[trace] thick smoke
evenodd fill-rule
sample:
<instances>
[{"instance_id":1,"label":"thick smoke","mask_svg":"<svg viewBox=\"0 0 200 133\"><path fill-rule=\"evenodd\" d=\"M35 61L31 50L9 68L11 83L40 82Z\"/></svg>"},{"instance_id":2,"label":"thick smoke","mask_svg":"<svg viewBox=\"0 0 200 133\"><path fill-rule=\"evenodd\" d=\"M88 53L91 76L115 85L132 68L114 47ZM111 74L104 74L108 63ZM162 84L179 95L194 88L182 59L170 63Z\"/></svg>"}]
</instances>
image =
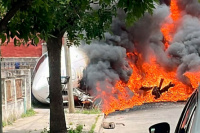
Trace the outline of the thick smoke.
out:
<instances>
[{"instance_id":1,"label":"thick smoke","mask_svg":"<svg viewBox=\"0 0 200 133\"><path fill-rule=\"evenodd\" d=\"M164 23L172 23L172 19L166 16L170 16L170 10L168 6L164 4L157 6L152 15L147 13L138 21L131 27L127 27L125 23L125 13L119 10L118 17L114 18L111 27L113 34L106 33L105 35L106 39L101 41L94 41L92 44L83 46L84 51L86 52L90 60L90 62L87 68L84 72L84 81L90 89L96 88L97 84L101 84L101 89L104 88L107 92L112 91L107 89L114 87L115 83L120 80L127 82L132 73L132 69L130 67L128 63L128 59L126 53L130 52L134 53L138 53L142 55L143 61L148 61L152 54L156 56L158 64L163 67L168 71L173 70L177 68L177 78L181 80L184 84L189 84L189 80L183 74L188 71L194 71L198 69L200 65L200 22L199 18L200 12L200 4L195 0L177 0L179 5L181 17L176 26L176 31L171 42L169 42L169 47L165 50L164 42L164 38L160 30ZM132 60L134 63L135 61L133 58Z\"/></svg>"},{"instance_id":2,"label":"thick smoke","mask_svg":"<svg viewBox=\"0 0 200 133\"><path fill-rule=\"evenodd\" d=\"M194 71L199 69L200 63L200 21L198 17L200 12L200 5L197 0L178 0L180 10L181 8L181 14L182 16L179 21L180 25L177 25L177 30L174 36L173 40L170 45L166 52L171 58L173 60L173 64L176 64L178 68L177 71L177 76L183 83L188 84L189 84L189 80L184 76L184 73L188 71Z\"/></svg>"},{"instance_id":3,"label":"thick smoke","mask_svg":"<svg viewBox=\"0 0 200 133\"><path fill-rule=\"evenodd\" d=\"M185 12L187 13L185 14L189 14L193 16L199 17L200 13L200 5L198 1L199 0L176 0L178 1L179 9L180 9Z\"/></svg>"},{"instance_id":4,"label":"thick smoke","mask_svg":"<svg viewBox=\"0 0 200 133\"><path fill-rule=\"evenodd\" d=\"M200 5L197 0L177 0L179 8L182 9L179 13L181 14L181 18L174 23L176 27L176 31L171 42L169 42L170 45L168 49L165 49L164 46L163 36L160 30L161 26L165 23L172 23L171 17L167 17L170 13L169 7L164 5L158 6L152 15L145 14L144 17L139 20L134 26L129 29L129 32L133 35L134 45L135 50L143 55L143 59L144 58L146 62L152 54L151 51L157 58L157 63L159 64L167 70L174 70L174 68L177 68L177 78L186 84L190 84L188 79L184 75L185 72L190 71L195 71L199 69L200 65L200 24L199 13Z\"/></svg>"},{"instance_id":5,"label":"thick smoke","mask_svg":"<svg viewBox=\"0 0 200 133\"><path fill-rule=\"evenodd\" d=\"M122 47L118 46L115 46L109 39L109 43L105 41L99 42L95 41L91 44L89 45L84 45L83 48L86 52L90 60L90 63L84 72L84 79L87 85L90 89L92 88L96 88L97 84L101 85L101 88L110 88L114 87L115 83L120 80L122 80L125 82L127 82L132 72L132 70L129 65L126 59L126 49ZM114 42L121 41L116 39L115 39ZM111 40L113 39L115 38L111 38Z\"/></svg>"},{"instance_id":6,"label":"thick smoke","mask_svg":"<svg viewBox=\"0 0 200 133\"><path fill-rule=\"evenodd\" d=\"M146 61L148 60L151 53L153 51L155 52L158 58L161 58L159 62L161 63L164 62L163 64L168 64L168 61L165 54L163 54L164 45L162 41L163 41L163 36L161 32L160 33L160 28L162 24L164 19L169 15L169 8L165 5L160 5L162 6L158 6L154 11L153 15L147 14L145 14L143 18L141 18L138 22L137 21L133 27L129 28L129 32L130 36L133 36L134 45L135 49L134 50L142 54L144 60Z\"/></svg>"},{"instance_id":7,"label":"thick smoke","mask_svg":"<svg viewBox=\"0 0 200 133\"><path fill-rule=\"evenodd\" d=\"M117 81L122 80L123 82L127 82L132 73L132 70L129 65L126 53L129 52L134 52L141 53L144 59L147 58L148 61L148 56L151 51L150 46L154 47L161 55L164 45L162 43L162 35L160 31L160 26L164 18L169 15L169 10L166 4L158 7L155 11L153 15L145 14L144 17L133 26L129 27L126 27L125 20L125 14L122 10L118 12L118 17L114 18L111 27L113 34L105 33L105 40L99 41L95 41L89 45L83 45L83 49L87 54L90 60L90 62L88 66L84 72L84 76L83 80L89 88L96 88L97 84L101 84L101 90L103 88L107 89L113 87ZM131 60L134 62L134 59ZM166 54L162 54L164 56ZM108 91L110 90L105 90Z\"/></svg>"},{"instance_id":8,"label":"thick smoke","mask_svg":"<svg viewBox=\"0 0 200 133\"><path fill-rule=\"evenodd\" d=\"M94 87L95 87L97 82L100 81L106 81L111 84L113 85L120 79L126 82L128 81L129 77L131 74L132 73L127 61L126 60L126 50L123 48L119 46L108 45L108 43L104 42L94 42L90 45L86 45L83 47L86 52L87 50L87 54L90 59L90 63L85 72L87 73L87 85L88 85L93 88Z\"/></svg>"}]
</instances>

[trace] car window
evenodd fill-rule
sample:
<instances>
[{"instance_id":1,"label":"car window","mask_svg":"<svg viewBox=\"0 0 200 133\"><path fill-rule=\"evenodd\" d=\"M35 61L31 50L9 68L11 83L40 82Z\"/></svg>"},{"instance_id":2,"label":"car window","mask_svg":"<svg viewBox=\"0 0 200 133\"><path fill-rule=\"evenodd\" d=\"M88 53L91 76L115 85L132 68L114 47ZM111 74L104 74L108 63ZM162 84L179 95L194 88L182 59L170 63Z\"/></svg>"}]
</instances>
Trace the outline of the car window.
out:
<instances>
[{"instance_id":1,"label":"car window","mask_svg":"<svg viewBox=\"0 0 200 133\"><path fill-rule=\"evenodd\" d=\"M184 108L184 109L179 120L179 122L177 126L176 133L185 133L188 129L189 131L190 125L193 119L192 118L194 114L197 103L197 91L194 93L193 94L188 101L185 107Z\"/></svg>"}]
</instances>

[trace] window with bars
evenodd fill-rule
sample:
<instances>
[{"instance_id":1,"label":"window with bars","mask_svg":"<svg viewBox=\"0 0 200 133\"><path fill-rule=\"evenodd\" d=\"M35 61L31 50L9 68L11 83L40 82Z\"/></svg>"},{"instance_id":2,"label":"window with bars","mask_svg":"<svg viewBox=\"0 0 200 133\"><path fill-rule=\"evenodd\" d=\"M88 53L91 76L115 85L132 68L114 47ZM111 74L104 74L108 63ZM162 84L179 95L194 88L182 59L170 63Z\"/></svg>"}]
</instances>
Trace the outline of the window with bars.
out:
<instances>
[{"instance_id":1,"label":"window with bars","mask_svg":"<svg viewBox=\"0 0 200 133\"><path fill-rule=\"evenodd\" d=\"M18 99L22 98L23 94L22 96L22 79L15 79L16 89L16 95L17 99Z\"/></svg>"},{"instance_id":2,"label":"window with bars","mask_svg":"<svg viewBox=\"0 0 200 133\"><path fill-rule=\"evenodd\" d=\"M11 85L11 81L9 80L5 82L6 84L6 93L7 101L12 101L12 96Z\"/></svg>"}]
</instances>

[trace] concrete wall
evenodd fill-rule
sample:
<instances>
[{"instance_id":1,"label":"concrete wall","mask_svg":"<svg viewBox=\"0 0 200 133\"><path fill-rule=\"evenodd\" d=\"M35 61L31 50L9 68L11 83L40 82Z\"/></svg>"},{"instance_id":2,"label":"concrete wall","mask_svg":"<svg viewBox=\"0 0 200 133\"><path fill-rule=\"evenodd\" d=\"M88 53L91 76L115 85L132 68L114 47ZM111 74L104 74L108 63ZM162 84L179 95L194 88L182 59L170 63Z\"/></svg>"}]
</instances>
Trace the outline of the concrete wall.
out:
<instances>
[{"instance_id":1,"label":"concrete wall","mask_svg":"<svg viewBox=\"0 0 200 133\"><path fill-rule=\"evenodd\" d=\"M30 69L12 69L8 70L2 70L2 80L1 84L2 88L2 99L3 121L6 122L7 122L15 120L18 118L20 118L22 114L26 112L27 110L31 108L31 73Z\"/></svg>"},{"instance_id":2,"label":"concrete wall","mask_svg":"<svg viewBox=\"0 0 200 133\"><path fill-rule=\"evenodd\" d=\"M1 65L1 69L6 69L4 70L11 69L15 69L15 64L17 61L20 65L20 68L18 69L31 69L31 71L33 70L39 58L37 57L28 57L24 58L26 57L21 58L9 57L5 58L2 58Z\"/></svg>"}]
</instances>

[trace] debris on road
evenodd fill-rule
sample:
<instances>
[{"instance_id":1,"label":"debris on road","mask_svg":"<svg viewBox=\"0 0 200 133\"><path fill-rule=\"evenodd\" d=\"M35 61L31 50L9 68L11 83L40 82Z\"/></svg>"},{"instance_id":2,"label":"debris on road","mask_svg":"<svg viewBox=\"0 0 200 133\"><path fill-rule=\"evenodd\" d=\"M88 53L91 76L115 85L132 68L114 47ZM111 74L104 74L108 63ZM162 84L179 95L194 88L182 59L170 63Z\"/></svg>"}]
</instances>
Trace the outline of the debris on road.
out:
<instances>
[{"instance_id":1,"label":"debris on road","mask_svg":"<svg viewBox=\"0 0 200 133\"><path fill-rule=\"evenodd\" d=\"M164 80L165 79L161 78L159 86L147 87L143 86L139 89L145 91L146 92L152 90L152 95L156 96L153 98L157 99L161 97L160 96L162 95L162 93L166 92L171 88L175 86L176 85L170 82L168 85L164 86L166 87L161 88Z\"/></svg>"},{"instance_id":2,"label":"debris on road","mask_svg":"<svg viewBox=\"0 0 200 133\"><path fill-rule=\"evenodd\" d=\"M121 125L125 126L125 124L123 123L116 123L116 125Z\"/></svg>"},{"instance_id":3,"label":"debris on road","mask_svg":"<svg viewBox=\"0 0 200 133\"><path fill-rule=\"evenodd\" d=\"M102 127L105 129L114 129L115 127L115 123L113 122L103 122Z\"/></svg>"}]
</instances>

